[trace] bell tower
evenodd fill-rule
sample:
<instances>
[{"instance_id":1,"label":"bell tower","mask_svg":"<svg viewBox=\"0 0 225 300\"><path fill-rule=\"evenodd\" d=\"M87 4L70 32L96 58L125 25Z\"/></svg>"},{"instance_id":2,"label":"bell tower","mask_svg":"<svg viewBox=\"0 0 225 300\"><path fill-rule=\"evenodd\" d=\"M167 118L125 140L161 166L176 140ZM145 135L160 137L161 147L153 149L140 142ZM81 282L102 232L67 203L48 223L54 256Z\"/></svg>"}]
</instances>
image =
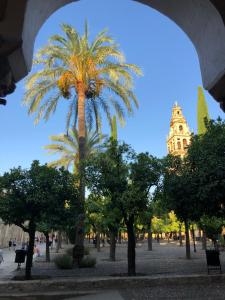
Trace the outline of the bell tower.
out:
<instances>
[{"instance_id":1,"label":"bell tower","mask_svg":"<svg viewBox=\"0 0 225 300\"><path fill-rule=\"evenodd\" d=\"M172 110L172 117L170 123L170 129L169 134L167 138L167 145L168 153L174 155L179 156L183 158L185 156L187 147L190 143L191 135L187 122L182 113L182 110L180 106L178 106L177 102L176 102Z\"/></svg>"}]
</instances>

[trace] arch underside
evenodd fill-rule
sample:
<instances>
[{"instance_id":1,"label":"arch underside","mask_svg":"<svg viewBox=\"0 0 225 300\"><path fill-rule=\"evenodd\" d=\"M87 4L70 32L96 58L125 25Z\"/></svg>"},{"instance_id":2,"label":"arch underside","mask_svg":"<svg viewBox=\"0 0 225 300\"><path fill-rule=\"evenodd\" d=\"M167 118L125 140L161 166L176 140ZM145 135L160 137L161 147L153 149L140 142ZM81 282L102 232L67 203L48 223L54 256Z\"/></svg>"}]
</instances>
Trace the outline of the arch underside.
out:
<instances>
[{"instance_id":1,"label":"arch underside","mask_svg":"<svg viewBox=\"0 0 225 300\"><path fill-rule=\"evenodd\" d=\"M160 12L175 22L188 36L192 42L197 52L199 60L204 88L208 90L215 99L220 103L224 111L225 109L225 2L220 0L138 0L134 0L153 8ZM32 0L0 0L0 96L4 97L15 89L15 83L23 78L28 73L31 68L34 42L39 29L51 14L64 5L80 0L46 0L42 1Z\"/></svg>"}]
</instances>

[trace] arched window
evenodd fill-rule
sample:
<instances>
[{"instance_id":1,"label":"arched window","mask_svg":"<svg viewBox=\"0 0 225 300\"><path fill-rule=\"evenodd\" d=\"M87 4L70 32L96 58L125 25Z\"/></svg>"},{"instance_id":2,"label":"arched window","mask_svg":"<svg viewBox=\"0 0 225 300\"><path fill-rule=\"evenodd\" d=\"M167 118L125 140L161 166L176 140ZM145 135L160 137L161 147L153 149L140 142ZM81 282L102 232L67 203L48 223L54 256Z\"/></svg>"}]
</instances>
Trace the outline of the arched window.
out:
<instances>
[{"instance_id":1,"label":"arched window","mask_svg":"<svg viewBox=\"0 0 225 300\"><path fill-rule=\"evenodd\" d=\"M181 147L181 142L179 141L178 140L177 145L177 146L180 151Z\"/></svg>"},{"instance_id":2,"label":"arched window","mask_svg":"<svg viewBox=\"0 0 225 300\"><path fill-rule=\"evenodd\" d=\"M187 146L187 140L185 139L183 139L183 144L184 150Z\"/></svg>"},{"instance_id":3,"label":"arched window","mask_svg":"<svg viewBox=\"0 0 225 300\"><path fill-rule=\"evenodd\" d=\"M182 132L183 130L183 126L181 125L179 125L179 131Z\"/></svg>"}]
</instances>

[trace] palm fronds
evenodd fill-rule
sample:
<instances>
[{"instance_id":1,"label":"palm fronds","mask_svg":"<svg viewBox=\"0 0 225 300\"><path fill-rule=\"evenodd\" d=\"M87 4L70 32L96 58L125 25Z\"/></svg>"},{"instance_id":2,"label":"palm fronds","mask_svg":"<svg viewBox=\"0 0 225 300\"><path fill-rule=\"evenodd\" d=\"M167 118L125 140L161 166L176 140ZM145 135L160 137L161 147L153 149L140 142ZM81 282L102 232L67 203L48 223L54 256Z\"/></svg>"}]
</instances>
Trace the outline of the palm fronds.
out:
<instances>
[{"instance_id":1,"label":"palm fronds","mask_svg":"<svg viewBox=\"0 0 225 300\"><path fill-rule=\"evenodd\" d=\"M82 83L83 91L86 97L85 107L86 111L86 125L90 126L95 124L96 130L101 130L101 112L105 113L110 124L112 121L112 115L116 114L117 117L123 124L125 119L125 113L131 114L133 111L133 105L138 108L138 102L133 91L133 74L142 75L140 68L133 64L126 63L124 55L120 50L113 38L108 34L107 30L103 30L96 36L92 42L89 41L89 33L87 23L85 25L85 31L82 36L71 26L67 24L62 24L63 35L56 34L51 37L47 45L38 51L34 63L39 66L38 70L29 76L26 81L26 92L24 96L23 102L28 108L28 113L36 115L35 121L37 124L42 117L47 121L57 108L59 101L64 100L68 107L66 122L67 129L75 124L77 120L78 92L78 84Z\"/></svg>"}]
</instances>

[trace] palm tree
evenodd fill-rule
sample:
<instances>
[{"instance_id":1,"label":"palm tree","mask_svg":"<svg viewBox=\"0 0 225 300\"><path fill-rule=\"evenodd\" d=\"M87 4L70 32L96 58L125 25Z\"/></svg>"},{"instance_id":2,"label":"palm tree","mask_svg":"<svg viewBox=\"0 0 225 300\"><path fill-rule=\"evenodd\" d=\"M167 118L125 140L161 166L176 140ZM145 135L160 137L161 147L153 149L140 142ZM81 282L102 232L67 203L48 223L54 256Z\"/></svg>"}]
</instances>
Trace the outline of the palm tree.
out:
<instances>
[{"instance_id":1,"label":"palm tree","mask_svg":"<svg viewBox=\"0 0 225 300\"><path fill-rule=\"evenodd\" d=\"M67 169L72 165L73 167L74 174L78 174L79 158L79 142L78 133L76 129L69 129L68 134L61 134L48 137L53 143L43 147L48 151L49 154L59 154L60 158L49 163L48 165L52 167L56 167L61 166ZM100 143L105 139L106 135L99 135L96 131L92 131L89 129L86 134L86 140L85 147L86 157L100 150L104 147Z\"/></svg>"},{"instance_id":2,"label":"palm tree","mask_svg":"<svg viewBox=\"0 0 225 300\"><path fill-rule=\"evenodd\" d=\"M59 101L63 99L68 105L67 121L66 123L68 129L71 123L75 127L78 121L79 155L80 162L85 159L85 155L86 121L91 125L94 120L98 132L101 128L101 111L104 111L110 125L112 124L112 120L110 111L112 107L121 123L125 119L124 108L130 115L133 111L133 104L138 108L138 102L133 91L133 81L132 72L137 75L141 75L141 71L135 64L126 64L124 56L112 38L108 35L106 30L99 33L92 42L89 42L89 35L87 25L85 23L85 32L81 37L76 30L69 25L63 24L62 28L64 35L55 35L50 38L48 45L38 51L35 63L41 66L39 70L33 74L29 76L26 82L26 91L23 102L27 105L29 114L36 113L36 123L43 117L46 121L56 109ZM75 243L83 247L84 232L81 227L84 222L84 207L85 191L83 171L81 167L79 168L80 182L80 203L82 213L80 215L80 228L78 228L80 238Z\"/></svg>"}]
</instances>

